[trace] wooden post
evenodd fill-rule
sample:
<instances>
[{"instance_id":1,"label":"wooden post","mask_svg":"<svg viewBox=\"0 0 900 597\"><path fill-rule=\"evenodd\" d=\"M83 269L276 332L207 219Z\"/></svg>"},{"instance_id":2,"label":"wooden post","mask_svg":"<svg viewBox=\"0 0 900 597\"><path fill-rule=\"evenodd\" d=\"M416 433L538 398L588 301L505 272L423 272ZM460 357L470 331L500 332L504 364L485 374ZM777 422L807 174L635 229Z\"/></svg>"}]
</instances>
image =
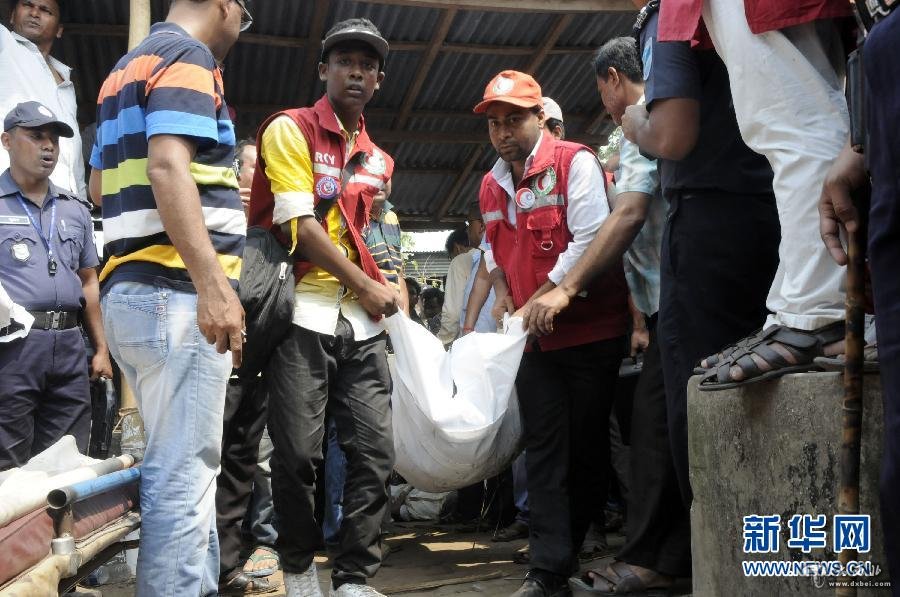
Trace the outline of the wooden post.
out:
<instances>
[{"instance_id":1,"label":"wooden post","mask_svg":"<svg viewBox=\"0 0 900 597\"><path fill-rule=\"evenodd\" d=\"M129 51L138 45L149 33L151 21L151 11L150 0L130 0L130 17L128 47Z\"/></svg>"},{"instance_id":2,"label":"wooden post","mask_svg":"<svg viewBox=\"0 0 900 597\"><path fill-rule=\"evenodd\" d=\"M848 261L847 270L845 364L844 374L843 425L840 465L840 484L838 500L838 509L841 514L859 514L859 492L862 414L864 329L865 319L864 305L865 299L865 250L867 238L868 193L861 193L853 198L859 214L859 226L856 232L848 233ZM839 555L839 559L845 566L849 561L858 560L857 550L843 550ZM853 597L857 595L856 587L839 587L835 591L836 597Z\"/></svg>"},{"instance_id":3,"label":"wooden post","mask_svg":"<svg viewBox=\"0 0 900 597\"><path fill-rule=\"evenodd\" d=\"M129 51L138 45L149 33L151 21L151 11L150 0L130 0L128 48ZM120 408L119 413L121 417L132 413L137 413L137 406L135 397L123 375L121 382Z\"/></svg>"}]
</instances>

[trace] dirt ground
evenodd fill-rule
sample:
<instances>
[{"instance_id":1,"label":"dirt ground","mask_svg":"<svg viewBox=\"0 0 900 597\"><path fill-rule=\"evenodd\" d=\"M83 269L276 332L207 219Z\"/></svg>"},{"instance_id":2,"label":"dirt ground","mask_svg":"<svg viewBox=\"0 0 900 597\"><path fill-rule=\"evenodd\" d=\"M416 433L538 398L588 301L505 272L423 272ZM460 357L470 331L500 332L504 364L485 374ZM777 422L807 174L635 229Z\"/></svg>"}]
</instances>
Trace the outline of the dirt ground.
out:
<instances>
[{"instance_id":1,"label":"dirt ground","mask_svg":"<svg viewBox=\"0 0 900 597\"><path fill-rule=\"evenodd\" d=\"M371 585L386 595L393 595L438 597L451 595L457 596L505 597L516 591L523 579L528 567L511 562L513 553L526 544L524 540L505 543L490 542L492 529L476 531L470 527L440 526L424 523L395 523L392 534L386 541L391 550ZM133 584L126 583L95 588L92 594L104 597L134 597ZM328 594L331 566L326 556L318 556L316 560L324 596ZM611 549L619 548L625 538L619 534L609 534ZM609 557L583 564L583 569L599 567L606 564ZM281 589L267 594L273 597L281 597L286 594ZM281 572L269 578L281 584ZM688 591L678 591L684 596Z\"/></svg>"}]
</instances>

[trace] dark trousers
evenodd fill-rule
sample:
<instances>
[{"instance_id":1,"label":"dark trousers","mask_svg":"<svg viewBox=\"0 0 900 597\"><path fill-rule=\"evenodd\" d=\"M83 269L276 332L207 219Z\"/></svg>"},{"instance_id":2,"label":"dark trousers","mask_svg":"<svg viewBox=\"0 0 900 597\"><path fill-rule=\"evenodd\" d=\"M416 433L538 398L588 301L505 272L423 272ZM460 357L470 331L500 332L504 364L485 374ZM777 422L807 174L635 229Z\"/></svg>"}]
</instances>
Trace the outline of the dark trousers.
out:
<instances>
[{"instance_id":1,"label":"dark trousers","mask_svg":"<svg viewBox=\"0 0 900 597\"><path fill-rule=\"evenodd\" d=\"M698 361L749 334L763 325L767 314L765 301L779 261L780 225L773 195L745 195L715 191L699 192L667 192L670 206L662 242L661 263L661 283L658 336L666 387L668 424L676 473L685 505L689 507L692 497L688 475L687 383Z\"/></svg>"},{"instance_id":2,"label":"dark trousers","mask_svg":"<svg viewBox=\"0 0 900 597\"><path fill-rule=\"evenodd\" d=\"M220 547L220 577L224 578L239 565L242 537L241 531L243 520L247 517L258 459L258 451L266 420L267 393L264 382L259 378L245 380L231 379L226 390L221 468L217 479L216 500L216 522Z\"/></svg>"},{"instance_id":3,"label":"dark trousers","mask_svg":"<svg viewBox=\"0 0 900 597\"><path fill-rule=\"evenodd\" d=\"M351 325L341 316L334 336L319 334L293 325L276 351L266 373L269 385L269 432L273 441L272 472L273 492L278 539L276 544L285 572L302 573L312 564L315 549L322 543L322 529L315 516L316 471L321 470L326 413L336 422L339 445L347 460L343 500L343 519L337 537L338 548L334 556L333 580L336 585L346 582L362 583L375 574L381 564L380 530L388 499L386 483L393 466L393 448L390 403L390 376L387 363L384 334L359 342L354 341Z\"/></svg>"},{"instance_id":4,"label":"dark trousers","mask_svg":"<svg viewBox=\"0 0 900 597\"><path fill-rule=\"evenodd\" d=\"M0 471L24 465L31 457L46 449L65 435L74 435L79 452L87 453L91 421L91 405L86 352L80 329L76 327L68 330L46 330L32 329L26 337L0 344Z\"/></svg>"},{"instance_id":5,"label":"dark trousers","mask_svg":"<svg viewBox=\"0 0 900 597\"><path fill-rule=\"evenodd\" d=\"M890 16L874 28L865 45L865 64L869 93L868 111L869 145L866 150L872 177L873 188L869 227L869 256L875 305L878 347L883 391L884 429L880 494L885 549L892 582L892 595L900 597L900 268L900 182L897 174L900 170L900 130L896 117L900 108L900 64L897 60L896 43L900 36L900 10L895 10Z\"/></svg>"},{"instance_id":6,"label":"dark trousers","mask_svg":"<svg viewBox=\"0 0 900 597\"><path fill-rule=\"evenodd\" d=\"M616 558L632 565L644 567L669 576L686 577L691 575L690 523L689 512L682 499L673 460L667 420L667 406L663 372L657 333L657 314L648 320L650 342L644 353L644 361L634 394L632 417L630 456L630 480L626 541Z\"/></svg>"},{"instance_id":7,"label":"dark trousers","mask_svg":"<svg viewBox=\"0 0 900 597\"><path fill-rule=\"evenodd\" d=\"M569 577L577 563L577 554L591 521L602 519L608 489L609 435L609 416L623 350L622 338L616 338L548 352L528 352L524 354L516 380L516 386L524 423L528 496L530 515L530 538L531 568Z\"/></svg>"}]
</instances>

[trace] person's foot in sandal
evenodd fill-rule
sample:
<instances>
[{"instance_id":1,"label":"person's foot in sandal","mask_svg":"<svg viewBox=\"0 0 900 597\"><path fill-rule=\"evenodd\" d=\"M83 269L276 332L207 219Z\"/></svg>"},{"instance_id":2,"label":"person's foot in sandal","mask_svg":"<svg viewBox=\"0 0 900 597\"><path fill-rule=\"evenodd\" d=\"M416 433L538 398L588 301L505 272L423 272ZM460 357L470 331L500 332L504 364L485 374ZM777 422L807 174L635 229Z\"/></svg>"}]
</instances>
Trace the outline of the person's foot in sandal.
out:
<instances>
[{"instance_id":1,"label":"person's foot in sandal","mask_svg":"<svg viewBox=\"0 0 900 597\"><path fill-rule=\"evenodd\" d=\"M846 354L841 354L831 357L827 356L817 357L814 359L814 363L825 371L840 372L844 370L846 362ZM878 356L877 343L864 346L863 352L863 373L876 373L880 371Z\"/></svg>"},{"instance_id":2,"label":"person's foot in sandal","mask_svg":"<svg viewBox=\"0 0 900 597\"><path fill-rule=\"evenodd\" d=\"M675 579L658 573L652 570L620 561L614 560L603 570L589 570L580 578L574 577L569 580L570 585L573 590L579 589L594 594L607 596L622 595L668 595Z\"/></svg>"},{"instance_id":3,"label":"person's foot in sandal","mask_svg":"<svg viewBox=\"0 0 900 597\"><path fill-rule=\"evenodd\" d=\"M734 351L719 364L707 371L700 383L699 388L704 391L726 390L745 384L776 378L788 373L811 371L819 368L814 362L815 357L836 355L843 352L845 329L844 321L839 321L811 331L798 330L782 326L771 326L751 340L747 339L738 343Z\"/></svg>"},{"instance_id":4,"label":"person's foot in sandal","mask_svg":"<svg viewBox=\"0 0 900 597\"><path fill-rule=\"evenodd\" d=\"M526 545L514 552L512 556L512 561L517 564L524 565L530 565L530 547L528 543Z\"/></svg>"},{"instance_id":5,"label":"person's foot in sandal","mask_svg":"<svg viewBox=\"0 0 900 597\"><path fill-rule=\"evenodd\" d=\"M491 541L496 542L508 542L519 539L529 537L529 526L524 522L519 520L515 520L508 526L497 531L493 536Z\"/></svg>"},{"instance_id":6,"label":"person's foot in sandal","mask_svg":"<svg viewBox=\"0 0 900 597\"><path fill-rule=\"evenodd\" d=\"M261 578L270 576L276 572L280 567L280 559L278 553L271 547L263 545L255 546L253 551L245 563L243 570L244 574L254 578Z\"/></svg>"},{"instance_id":7,"label":"person's foot in sandal","mask_svg":"<svg viewBox=\"0 0 900 597\"><path fill-rule=\"evenodd\" d=\"M220 580L218 591L219 595L252 595L272 593L281 587L281 583L277 583L265 578L260 578L252 577L240 570L235 568L225 579Z\"/></svg>"},{"instance_id":8,"label":"person's foot in sandal","mask_svg":"<svg viewBox=\"0 0 900 597\"><path fill-rule=\"evenodd\" d=\"M705 358L700 361L693 371L694 374L705 374L730 357L735 352L753 345L760 341L765 331L760 329L734 343L727 346L718 352Z\"/></svg>"}]
</instances>

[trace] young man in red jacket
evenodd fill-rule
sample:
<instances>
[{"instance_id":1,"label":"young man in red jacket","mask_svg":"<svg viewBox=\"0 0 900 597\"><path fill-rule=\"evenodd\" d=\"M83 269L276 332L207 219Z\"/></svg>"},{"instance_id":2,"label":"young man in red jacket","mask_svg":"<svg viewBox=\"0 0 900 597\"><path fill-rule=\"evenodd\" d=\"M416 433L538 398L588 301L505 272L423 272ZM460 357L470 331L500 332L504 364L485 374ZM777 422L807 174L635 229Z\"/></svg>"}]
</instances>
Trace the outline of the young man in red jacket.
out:
<instances>
[{"instance_id":1,"label":"young man in red jacket","mask_svg":"<svg viewBox=\"0 0 900 597\"><path fill-rule=\"evenodd\" d=\"M625 280L621 265L598 277L555 322L553 331L531 343L522 360L516 386L524 420L527 477L531 522L530 529L531 569L516 596L538 597L569 594L567 578L577 566L577 553L590 522L602 511L608 486L607 465L609 456L608 419L628 321ZM503 71L489 82L475 113L486 113L491 142L501 157L483 179L479 199L491 252L485 261L498 269L493 275L500 287L496 301L522 311L530 301L553 288L580 257L609 213L603 170L592 151L584 145L556 140L546 131L541 88L531 76L515 71Z\"/></svg>"},{"instance_id":2,"label":"young man in red jacket","mask_svg":"<svg viewBox=\"0 0 900 597\"><path fill-rule=\"evenodd\" d=\"M251 194L250 223L271 228L295 255L295 313L290 331L276 350L266 374L270 393L269 431L273 442L273 494L278 526L278 545L288 597L313 597L320 594L313 557L323 535L314 513L316 470L322 462L322 447L326 412L336 421L339 443L347 459L347 480L344 490L343 515L334 562L331 594L346 597L380 595L365 584L381 565L380 526L387 501L386 482L393 464L390 404L390 382L385 349L385 333L378 319L397 310L397 291L387 286L362 237L376 195L390 181L394 161L370 140L361 112L384 79L383 67L389 45L368 19L351 19L334 25L323 40L319 76L326 84L326 94L313 107L287 110L271 117L261 126L258 139L259 155Z\"/></svg>"}]
</instances>

